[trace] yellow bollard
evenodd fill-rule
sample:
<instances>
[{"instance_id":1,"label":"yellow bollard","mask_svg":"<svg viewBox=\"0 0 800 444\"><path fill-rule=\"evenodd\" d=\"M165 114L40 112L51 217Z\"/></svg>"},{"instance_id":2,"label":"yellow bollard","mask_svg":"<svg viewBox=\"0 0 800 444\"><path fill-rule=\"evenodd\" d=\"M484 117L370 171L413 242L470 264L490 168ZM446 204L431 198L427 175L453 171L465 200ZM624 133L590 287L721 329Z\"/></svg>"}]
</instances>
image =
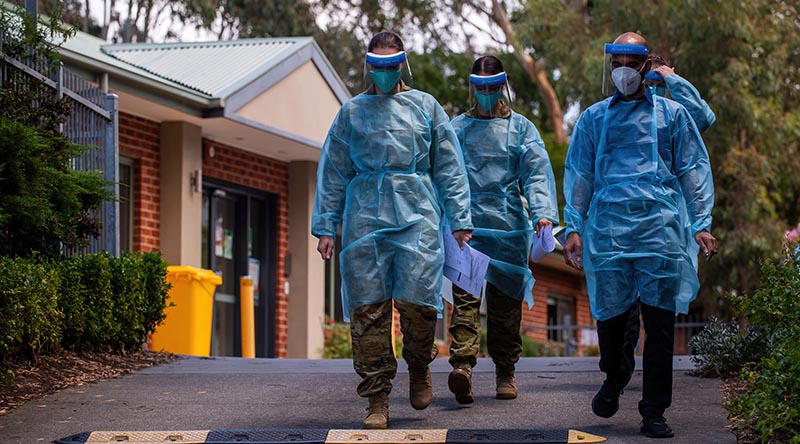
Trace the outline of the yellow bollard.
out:
<instances>
[{"instance_id":1,"label":"yellow bollard","mask_svg":"<svg viewBox=\"0 0 800 444\"><path fill-rule=\"evenodd\" d=\"M253 281L249 276L242 276L240 279L240 304L241 326L241 343L242 357L247 358L255 358L254 304Z\"/></svg>"}]
</instances>

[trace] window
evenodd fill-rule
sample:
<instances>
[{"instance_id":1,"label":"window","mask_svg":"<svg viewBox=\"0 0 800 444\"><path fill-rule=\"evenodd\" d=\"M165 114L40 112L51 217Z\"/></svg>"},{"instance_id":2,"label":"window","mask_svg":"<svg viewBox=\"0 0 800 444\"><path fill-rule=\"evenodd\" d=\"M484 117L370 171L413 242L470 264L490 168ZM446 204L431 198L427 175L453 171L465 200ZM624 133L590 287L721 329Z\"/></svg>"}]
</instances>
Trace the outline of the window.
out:
<instances>
[{"instance_id":1,"label":"window","mask_svg":"<svg viewBox=\"0 0 800 444\"><path fill-rule=\"evenodd\" d=\"M119 236L120 252L129 252L133 251L133 216L134 164L134 160L126 157L120 157L119 172Z\"/></svg>"},{"instance_id":2,"label":"window","mask_svg":"<svg viewBox=\"0 0 800 444\"><path fill-rule=\"evenodd\" d=\"M552 341L563 342L568 338L574 337L575 315L576 308L574 298L550 293L547 298L547 313L548 333L548 339Z\"/></svg>"}]
</instances>

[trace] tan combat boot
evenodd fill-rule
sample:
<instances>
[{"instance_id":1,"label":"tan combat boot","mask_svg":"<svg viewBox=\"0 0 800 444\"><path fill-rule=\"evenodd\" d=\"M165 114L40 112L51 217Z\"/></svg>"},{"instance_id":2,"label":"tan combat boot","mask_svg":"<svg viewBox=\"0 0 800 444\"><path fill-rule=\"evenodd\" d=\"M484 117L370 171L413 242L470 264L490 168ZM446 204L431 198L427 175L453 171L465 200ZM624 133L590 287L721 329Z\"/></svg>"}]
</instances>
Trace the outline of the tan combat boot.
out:
<instances>
[{"instance_id":1,"label":"tan combat boot","mask_svg":"<svg viewBox=\"0 0 800 444\"><path fill-rule=\"evenodd\" d=\"M514 370L513 369L497 369L496 376L496 399L515 399L518 395L518 391L514 375Z\"/></svg>"},{"instance_id":2,"label":"tan combat boot","mask_svg":"<svg viewBox=\"0 0 800 444\"><path fill-rule=\"evenodd\" d=\"M451 392L455 394L456 400L459 404L469 404L474 402L471 380L472 372L472 367L467 363L463 363L461 364L457 364L450 373L448 379L448 386Z\"/></svg>"},{"instance_id":3,"label":"tan combat boot","mask_svg":"<svg viewBox=\"0 0 800 444\"><path fill-rule=\"evenodd\" d=\"M368 416L363 420L363 427L366 429L386 429L388 425L388 394L384 393L379 393L379 394L371 396L369 398Z\"/></svg>"},{"instance_id":4,"label":"tan combat boot","mask_svg":"<svg viewBox=\"0 0 800 444\"><path fill-rule=\"evenodd\" d=\"M422 410L428 407L432 401L432 384L429 366L419 368L409 367L409 396L411 404L416 410Z\"/></svg>"}]
</instances>

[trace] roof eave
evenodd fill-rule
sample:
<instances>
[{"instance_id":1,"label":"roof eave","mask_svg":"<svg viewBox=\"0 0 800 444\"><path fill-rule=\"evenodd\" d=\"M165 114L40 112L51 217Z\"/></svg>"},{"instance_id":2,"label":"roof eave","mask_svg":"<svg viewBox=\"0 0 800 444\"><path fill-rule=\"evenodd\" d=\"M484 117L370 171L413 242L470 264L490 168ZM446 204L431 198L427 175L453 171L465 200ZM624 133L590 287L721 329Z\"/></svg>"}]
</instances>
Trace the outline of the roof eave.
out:
<instances>
[{"instance_id":1,"label":"roof eave","mask_svg":"<svg viewBox=\"0 0 800 444\"><path fill-rule=\"evenodd\" d=\"M219 108L224 106L224 99L217 97L209 97L182 86L166 84L162 81L139 73L134 73L129 70L115 66L78 52L62 47L60 53L63 60L100 73L106 73L135 88L142 88L153 92L162 97L166 97L191 106L197 109L199 115L205 110Z\"/></svg>"}]
</instances>

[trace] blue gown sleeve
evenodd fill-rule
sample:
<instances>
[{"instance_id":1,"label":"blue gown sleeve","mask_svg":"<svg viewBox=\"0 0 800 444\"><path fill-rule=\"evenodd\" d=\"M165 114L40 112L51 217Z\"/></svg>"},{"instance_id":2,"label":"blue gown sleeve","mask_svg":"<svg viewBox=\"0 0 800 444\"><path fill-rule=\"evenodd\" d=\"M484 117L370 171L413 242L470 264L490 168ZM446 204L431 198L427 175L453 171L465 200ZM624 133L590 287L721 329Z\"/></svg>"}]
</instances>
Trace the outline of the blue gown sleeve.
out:
<instances>
[{"instance_id":1,"label":"blue gown sleeve","mask_svg":"<svg viewBox=\"0 0 800 444\"><path fill-rule=\"evenodd\" d=\"M680 107L675 114L672 128L674 171L681 184L682 191L692 225L692 235L703 230L711 231L712 218L711 214L714 203L714 187L711 167L707 151L699 131L690 115L684 108Z\"/></svg>"},{"instance_id":2,"label":"blue gown sleeve","mask_svg":"<svg viewBox=\"0 0 800 444\"><path fill-rule=\"evenodd\" d=\"M434 101L432 113L432 140L431 153L433 182L443 207L447 219L453 231L473 229L470 210L470 191L463 157L458 139L447 115L441 106Z\"/></svg>"},{"instance_id":3,"label":"blue gown sleeve","mask_svg":"<svg viewBox=\"0 0 800 444\"><path fill-rule=\"evenodd\" d=\"M596 143L590 134L592 123L588 112L584 112L581 116L573 131L565 161L564 184L565 205L564 216L566 229L565 238L572 232L577 232L582 235L587 218L589 208L594 192L594 156Z\"/></svg>"},{"instance_id":4,"label":"blue gown sleeve","mask_svg":"<svg viewBox=\"0 0 800 444\"><path fill-rule=\"evenodd\" d=\"M349 138L350 127L349 118L346 107L342 107L336 117L329 131L323 146L320 162L317 171L317 184L314 207L312 218L312 234L317 237L324 236L330 236L335 238L345 205L347 186L355 175L355 169L350 155Z\"/></svg>"},{"instance_id":5,"label":"blue gown sleeve","mask_svg":"<svg viewBox=\"0 0 800 444\"><path fill-rule=\"evenodd\" d=\"M666 85L669 90L672 99L684 106L688 111L695 123L700 133L704 132L714 124L716 117L714 113L705 100L703 100L698 90L687 80L676 74L671 74L664 78Z\"/></svg>"},{"instance_id":6,"label":"blue gown sleeve","mask_svg":"<svg viewBox=\"0 0 800 444\"><path fill-rule=\"evenodd\" d=\"M528 202L531 219L534 225L542 218L547 219L557 226L559 222L555 180L549 156L538 131L532 123L524 119L525 130L519 169L525 197Z\"/></svg>"}]
</instances>

